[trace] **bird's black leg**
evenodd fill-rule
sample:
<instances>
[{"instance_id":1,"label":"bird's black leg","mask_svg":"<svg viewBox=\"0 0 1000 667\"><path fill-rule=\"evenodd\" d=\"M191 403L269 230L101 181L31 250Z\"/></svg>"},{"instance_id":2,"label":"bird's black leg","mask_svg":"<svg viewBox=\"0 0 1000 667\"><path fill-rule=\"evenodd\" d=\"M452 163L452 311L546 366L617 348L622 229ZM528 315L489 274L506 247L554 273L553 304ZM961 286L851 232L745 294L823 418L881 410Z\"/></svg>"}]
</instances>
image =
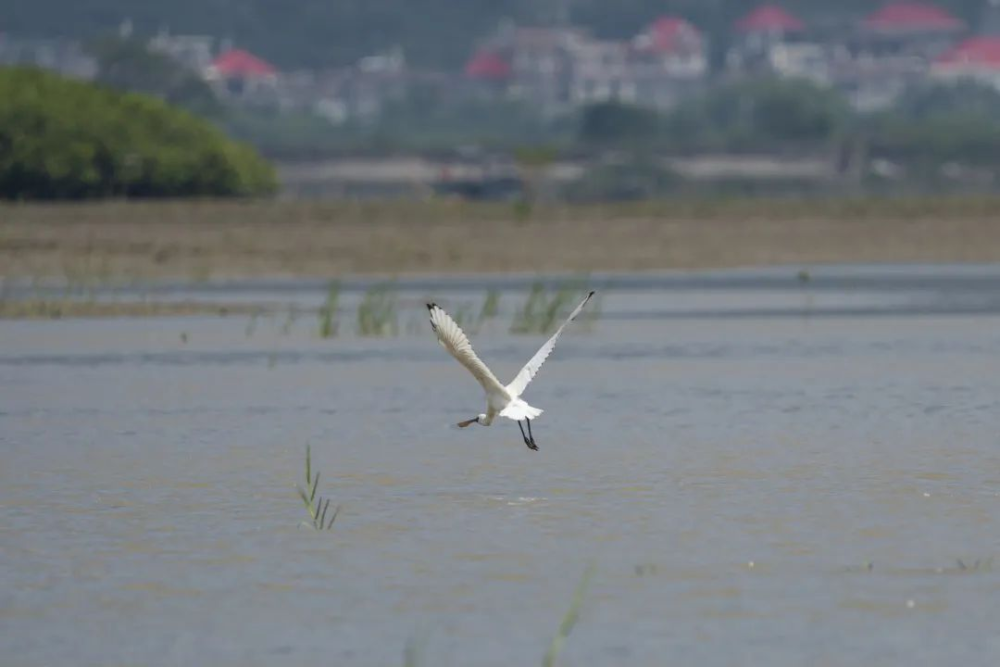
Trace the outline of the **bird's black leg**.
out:
<instances>
[{"instance_id":1,"label":"bird's black leg","mask_svg":"<svg viewBox=\"0 0 1000 667\"><path fill-rule=\"evenodd\" d=\"M529 442L528 446L532 449L537 451L538 449L537 445L534 440L530 424L530 419L526 419L528 431L528 436Z\"/></svg>"},{"instance_id":2,"label":"bird's black leg","mask_svg":"<svg viewBox=\"0 0 1000 667\"><path fill-rule=\"evenodd\" d=\"M520 421L517 421L519 428L521 431L523 440L526 445L530 448L531 446L530 442L528 438L525 434L524 429Z\"/></svg>"}]
</instances>

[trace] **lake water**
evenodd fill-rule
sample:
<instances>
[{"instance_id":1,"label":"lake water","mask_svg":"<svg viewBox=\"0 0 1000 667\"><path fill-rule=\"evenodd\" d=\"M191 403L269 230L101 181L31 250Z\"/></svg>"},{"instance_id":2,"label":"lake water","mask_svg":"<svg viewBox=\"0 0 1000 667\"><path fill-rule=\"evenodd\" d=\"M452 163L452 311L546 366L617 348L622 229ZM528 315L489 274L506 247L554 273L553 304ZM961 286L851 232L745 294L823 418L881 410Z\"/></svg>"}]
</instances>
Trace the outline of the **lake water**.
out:
<instances>
[{"instance_id":1,"label":"lake water","mask_svg":"<svg viewBox=\"0 0 1000 667\"><path fill-rule=\"evenodd\" d=\"M1000 267L830 267L797 281L797 268L651 276L594 276L603 296L599 321L569 330L525 395L546 413L533 425L540 452L528 451L512 421L460 430L454 424L483 410L480 387L434 342L420 302L478 302L487 286L502 287L501 315L471 339L479 353L506 382L545 338L509 334L510 313L524 298L525 279L400 281L401 336L385 339L362 338L351 331L361 283L346 284L340 337L319 339L315 318L192 317L125 320L0 321L0 663L14 665L402 665L409 644L423 665L539 665L587 565L596 568L579 619L559 659L563 665L994 665L1000 663L1000 562L993 566L1000 538ZM315 306L323 299L323 283L260 283L160 287L160 297L248 299ZM331 532L297 526L307 516L296 494L308 442L323 493L343 508Z\"/></svg>"}]
</instances>

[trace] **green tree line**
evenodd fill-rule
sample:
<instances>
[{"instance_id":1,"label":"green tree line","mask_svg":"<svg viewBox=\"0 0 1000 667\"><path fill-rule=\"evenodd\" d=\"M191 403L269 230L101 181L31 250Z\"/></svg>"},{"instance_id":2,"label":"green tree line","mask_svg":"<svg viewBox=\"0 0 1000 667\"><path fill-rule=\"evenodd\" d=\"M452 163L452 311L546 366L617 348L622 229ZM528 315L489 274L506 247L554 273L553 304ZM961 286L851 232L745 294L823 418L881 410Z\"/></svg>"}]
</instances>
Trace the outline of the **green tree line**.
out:
<instances>
[{"instance_id":1,"label":"green tree line","mask_svg":"<svg viewBox=\"0 0 1000 667\"><path fill-rule=\"evenodd\" d=\"M273 193L277 184L272 167L247 145L234 142L208 122L156 98L62 78L54 74L30 68L0 68L0 199L76 199L113 197L253 196Z\"/></svg>"},{"instance_id":2,"label":"green tree line","mask_svg":"<svg viewBox=\"0 0 1000 667\"><path fill-rule=\"evenodd\" d=\"M903 161L937 164L947 161L1000 165L1000 92L972 82L912 87L889 109L870 114L854 112L841 93L804 81L765 78L714 87L665 113L616 103L596 104L582 111L576 136L578 145L595 150L614 148L644 152L691 153L719 152L816 153L835 148L838 144L862 141L872 156Z\"/></svg>"}]
</instances>

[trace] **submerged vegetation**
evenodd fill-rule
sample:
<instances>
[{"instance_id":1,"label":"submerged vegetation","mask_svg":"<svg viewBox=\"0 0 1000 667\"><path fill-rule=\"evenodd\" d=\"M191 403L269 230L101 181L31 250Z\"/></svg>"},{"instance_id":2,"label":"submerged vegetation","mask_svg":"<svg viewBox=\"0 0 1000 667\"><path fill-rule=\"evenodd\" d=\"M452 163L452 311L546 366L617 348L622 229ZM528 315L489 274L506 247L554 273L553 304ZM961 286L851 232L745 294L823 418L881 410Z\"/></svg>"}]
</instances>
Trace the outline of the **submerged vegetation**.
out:
<instances>
[{"instance_id":1,"label":"submerged vegetation","mask_svg":"<svg viewBox=\"0 0 1000 667\"><path fill-rule=\"evenodd\" d=\"M564 617L557 632L552 641L543 659L543 667L553 667L567 639L578 620L585 595L593 575L594 567L591 563L584 572L576 588L571 604Z\"/></svg>"},{"instance_id":2,"label":"submerged vegetation","mask_svg":"<svg viewBox=\"0 0 1000 667\"><path fill-rule=\"evenodd\" d=\"M340 511L340 504L335 507L328 521L326 519L330 504L330 499L317 495L320 476L319 470L313 477L311 467L311 448L308 444L306 448L305 471L305 488L295 485L299 495L310 517L309 522L302 522L303 524L311 527L316 530L327 530L331 529Z\"/></svg>"},{"instance_id":3,"label":"submerged vegetation","mask_svg":"<svg viewBox=\"0 0 1000 667\"><path fill-rule=\"evenodd\" d=\"M337 319L337 310L339 301L340 289L339 281L331 281L328 286L326 298L319 311L319 336L324 339L336 336L339 329L339 322ZM286 330L290 328L291 324L288 324Z\"/></svg>"},{"instance_id":4,"label":"submerged vegetation","mask_svg":"<svg viewBox=\"0 0 1000 667\"><path fill-rule=\"evenodd\" d=\"M60 288L38 284L16 286L5 279L0 284L0 319L57 319L65 317L122 317L185 315L248 316L242 334L248 339L268 330L289 337L302 314L315 313L316 333L320 339L334 339L343 333L343 289L339 281L330 281L324 300L317 308L307 309L294 303L286 305L258 303L215 303L204 301L158 301L143 293L136 297L123 297L114 292L117 286L114 282L70 281ZM422 298L419 308L409 302L401 304L398 286L390 281L374 285L362 293L356 307L354 333L360 337L395 337L402 334L419 335L427 332ZM532 285L522 303L512 313L508 331L513 334L540 335L552 332L587 293L587 278L582 278L550 285L538 280ZM501 291L496 288L488 288L478 301L466 300L452 303L445 308L459 326L470 336L478 335L489 323L501 319ZM601 293L597 293L577 319L581 329L588 331L601 316Z\"/></svg>"},{"instance_id":5,"label":"submerged vegetation","mask_svg":"<svg viewBox=\"0 0 1000 667\"><path fill-rule=\"evenodd\" d=\"M477 313L474 304L467 302L458 303L451 308L449 314L452 318L467 334L474 335L478 333L487 321L495 318L499 315L500 293L498 289L489 289L486 294ZM424 324L420 321L421 330Z\"/></svg>"},{"instance_id":6,"label":"submerged vegetation","mask_svg":"<svg viewBox=\"0 0 1000 667\"><path fill-rule=\"evenodd\" d=\"M397 311L398 303L394 287L391 283L384 283L375 286L366 291L357 310L357 331L359 335L367 337L376 337L395 336L399 332Z\"/></svg>"},{"instance_id":7,"label":"submerged vegetation","mask_svg":"<svg viewBox=\"0 0 1000 667\"><path fill-rule=\"evenodd\" d=\"M521 334L542 334L552 332L587 294L586 279L581 279L557 286L554 291L548 290L542 282L536 281L533 285L525 302L515 315L510 328L510 333ZM579 319L591 325L600 315L600 301L595 299L590 308L581 314Z\"/></svg>"}]
</instances>

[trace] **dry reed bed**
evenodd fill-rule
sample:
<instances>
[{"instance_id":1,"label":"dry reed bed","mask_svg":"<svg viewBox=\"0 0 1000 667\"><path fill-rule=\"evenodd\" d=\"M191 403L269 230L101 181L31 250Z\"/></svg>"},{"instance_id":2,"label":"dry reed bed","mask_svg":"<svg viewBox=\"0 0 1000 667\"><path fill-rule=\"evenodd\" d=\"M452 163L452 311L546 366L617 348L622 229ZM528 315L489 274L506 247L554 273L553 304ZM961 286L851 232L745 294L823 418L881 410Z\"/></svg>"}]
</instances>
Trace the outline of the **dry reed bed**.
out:
<instances>
[{"instance_id":1,"label":"dry reed bed","mask_svg":"<svg viewBox=\"0 0 1000 667\"><path fill-rule=\"evenodd\" d=\"M179 278L198 281L214 277L269 276L333 276L345 274L391 274L491 272L621 271L850 262L1000 262L1000 197L863 200L682 200L613 205L539 207L525 218L511 205L437 201L415 202L176 202L39 205L0 205L0 274L25 278L51 277L116 281Z\"/></svg>"}]
</instances>

